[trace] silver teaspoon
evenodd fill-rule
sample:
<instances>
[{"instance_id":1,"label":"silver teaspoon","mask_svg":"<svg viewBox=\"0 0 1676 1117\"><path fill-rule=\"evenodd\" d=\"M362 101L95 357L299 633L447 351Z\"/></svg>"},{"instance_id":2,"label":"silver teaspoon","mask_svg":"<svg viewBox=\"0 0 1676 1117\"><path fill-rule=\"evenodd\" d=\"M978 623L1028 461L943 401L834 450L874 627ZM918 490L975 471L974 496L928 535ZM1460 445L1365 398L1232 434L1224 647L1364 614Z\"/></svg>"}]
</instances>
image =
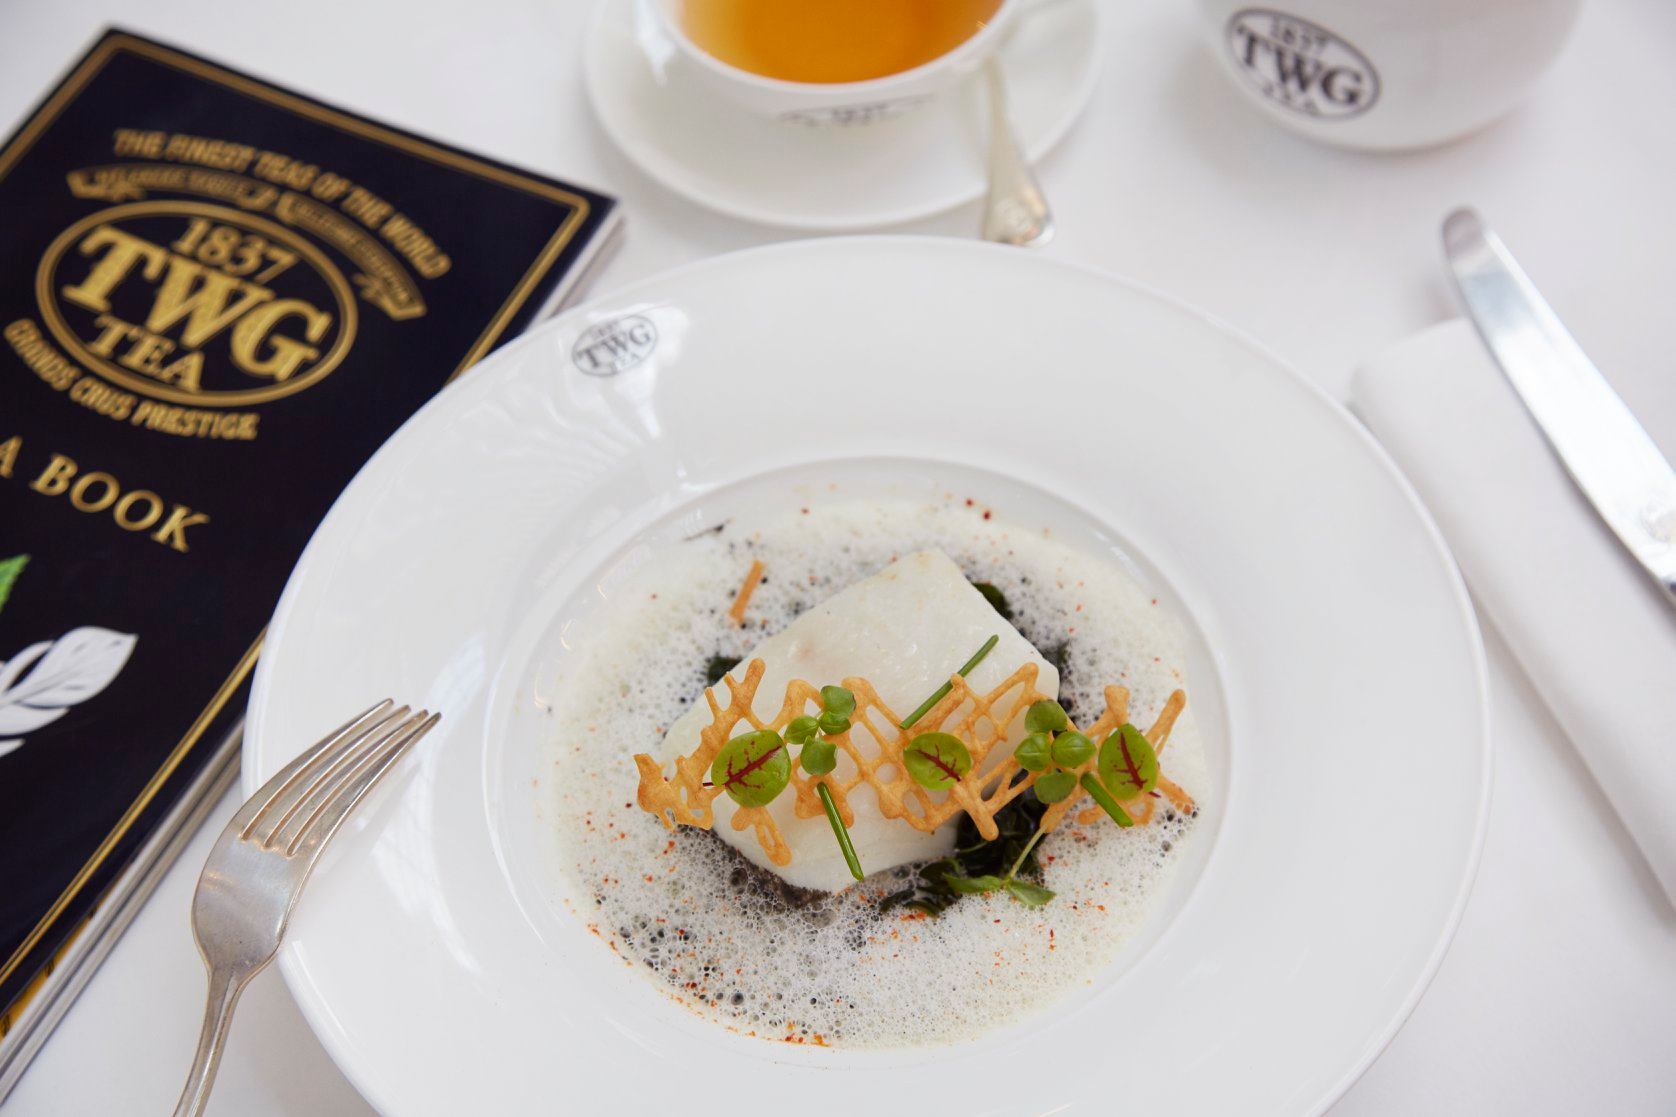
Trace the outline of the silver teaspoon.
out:
<instances>
[{"instance_id":1,"label":"silver teaspoon","mask_svg":"<svg viewBox=\"0 0 1676 1117\"><path fill-rule=\"evenodd\" d=\"M1050 209L1032 169L1021 148L1007 108L1005 80L998 58L992 55L985 64L990 110L989 187L984 212L982 234L985 240L1025 247L1043 244L1053 236L1054 226Z\"/></svg>"}]
</instances>

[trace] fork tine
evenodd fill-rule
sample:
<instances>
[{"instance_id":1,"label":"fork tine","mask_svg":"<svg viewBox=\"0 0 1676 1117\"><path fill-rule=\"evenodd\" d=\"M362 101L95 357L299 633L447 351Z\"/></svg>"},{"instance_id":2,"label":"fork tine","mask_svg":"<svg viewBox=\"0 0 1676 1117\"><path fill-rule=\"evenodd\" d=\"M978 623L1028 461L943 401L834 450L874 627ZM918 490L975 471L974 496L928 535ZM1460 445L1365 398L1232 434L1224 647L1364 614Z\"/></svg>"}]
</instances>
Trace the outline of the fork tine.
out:
<instances>
[{"instance_id":1,"label":"fork tine","mask_svg":"<svg viewBox=\"0 0 1676 1117\"><path fill-rule=\"evenodd\" d=\"M343 772L356 769L368 757L375 754L413 722L407 706L400 706L391 711L377 722L337 749L325 764L316 767L305 781L299 780L284 798L276 801L258 825L252 827L245 836L270 849L284 844L280 837L294 817L308 812L341 778Z\"/></svg>"},{"instance_id":2,"label":"fork tine","mask_svg":"<svg viewBox=\"0 0 1676 1117\"><path fill-rule=\"evenodd\" d=\"M290 842L287 852L292 855L304 850L311 855L318 852L332 836L353 809L401 757L440 721L441 714L426 715L423 710L415 717L423 717L422 721L405 731L372 760L346 779L309 815Z\"/></svg>"},{"instance_id":3,"label":"fork tine","mask_svg":"<svg viewBox=\"0 0 1676 1117\"><path fill-rule=\"evenodd\" d=\"M239 808L231 822L243 835L269 804L337 743L340 743L371 719L375 720L393 705L392 700L386 698L335 729L284 767Z\"/></svg>"},{"instance_id":4,"label":"fork tine","mask_svg":"<svg viewBox=\"0 0 1676 1117\"><path fill-rule=\"evenodd\" d=\"M384 709L377 715L358 724L355 729L322 750L287 779L277 785L241 830L240 838L249 839L255 833L265 828L270 835L277 827L270 823L275 816L289 817L299 803L329 775L345 756L351 756L366 746L366 742L384 735L409 712L406 706Z\"/></svg>"}]
</instances>

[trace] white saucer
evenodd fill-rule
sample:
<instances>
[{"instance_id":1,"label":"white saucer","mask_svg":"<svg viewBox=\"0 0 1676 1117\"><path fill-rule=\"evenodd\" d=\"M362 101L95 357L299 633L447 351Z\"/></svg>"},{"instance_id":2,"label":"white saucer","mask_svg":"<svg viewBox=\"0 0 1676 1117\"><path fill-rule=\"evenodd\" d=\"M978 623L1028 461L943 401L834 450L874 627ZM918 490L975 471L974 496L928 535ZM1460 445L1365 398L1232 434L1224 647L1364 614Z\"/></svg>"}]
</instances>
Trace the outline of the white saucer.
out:
<instances>
[{"instance_id":1,"label":"white saucer","mask_svg":"<svg viewBox=\"0 0 1676 1117\"><path fill-rule=\"evenodd\" d=\"M602 0L595 9L583 48L586 89L598 121L621 150L647 174L671 190L722 213L759 223L813 230L857 230L911 221L973 200L984 192L987 104L976 80L894 120L853 127L803 127L753 117L697 88L664 35L633 0ZM1091 0L1062 0L1028 16L1004 46L1000 56L1008 81L1009 106L1023 146L1034 161L1061 139L1090 97L1099 71L1097 5Z\"/></svg>"}]
</instances>

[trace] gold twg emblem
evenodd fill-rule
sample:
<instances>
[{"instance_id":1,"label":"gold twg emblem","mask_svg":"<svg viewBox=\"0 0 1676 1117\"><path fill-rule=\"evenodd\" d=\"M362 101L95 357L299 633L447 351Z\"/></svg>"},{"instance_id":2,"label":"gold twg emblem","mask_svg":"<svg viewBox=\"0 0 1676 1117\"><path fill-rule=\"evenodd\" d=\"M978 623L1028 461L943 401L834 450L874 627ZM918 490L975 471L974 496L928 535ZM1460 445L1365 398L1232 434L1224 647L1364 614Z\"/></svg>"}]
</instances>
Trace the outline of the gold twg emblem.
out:
<instances>
[{"instance_id":1,"label":"gold twg emblem","mask_svg":"<svg viewBox=\"0 0 1676 1117\"><path fill-rule=\"evenodd\" d=\"M58 341L80 362L118 386L157 399L209 407L245 406L296 393L321 380L339 363L353 341L357 320L353 292L341 272L320 250L288 228L234 209L200 202L158 200L111 207L76 222L55 240L40 261L36 287L43 319Z\"/></svg>"}]
</instances>

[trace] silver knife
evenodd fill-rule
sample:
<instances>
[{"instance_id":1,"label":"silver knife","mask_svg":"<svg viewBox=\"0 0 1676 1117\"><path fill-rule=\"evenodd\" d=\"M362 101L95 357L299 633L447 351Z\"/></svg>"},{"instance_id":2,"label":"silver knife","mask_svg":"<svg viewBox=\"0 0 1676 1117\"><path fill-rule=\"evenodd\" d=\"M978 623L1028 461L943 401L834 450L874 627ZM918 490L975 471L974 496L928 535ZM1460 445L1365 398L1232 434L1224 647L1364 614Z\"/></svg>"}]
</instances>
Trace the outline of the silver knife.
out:
<instances>
[{"instance_id":1,"label":"silver knife","mask_svg":"<svg viewBox=\"0 0 1676 1117\"><path fill-rule=\"evenodd\" d=\"M1479 334L1583 494L1634 557L1651 573L1666 598L1676 606L1676 473L1638 421L1573 338L1501 242L1475 211L1464 207L1449 214L1443 225L1444 248L1458 291Z\"/></svg>"}]
</instances>

